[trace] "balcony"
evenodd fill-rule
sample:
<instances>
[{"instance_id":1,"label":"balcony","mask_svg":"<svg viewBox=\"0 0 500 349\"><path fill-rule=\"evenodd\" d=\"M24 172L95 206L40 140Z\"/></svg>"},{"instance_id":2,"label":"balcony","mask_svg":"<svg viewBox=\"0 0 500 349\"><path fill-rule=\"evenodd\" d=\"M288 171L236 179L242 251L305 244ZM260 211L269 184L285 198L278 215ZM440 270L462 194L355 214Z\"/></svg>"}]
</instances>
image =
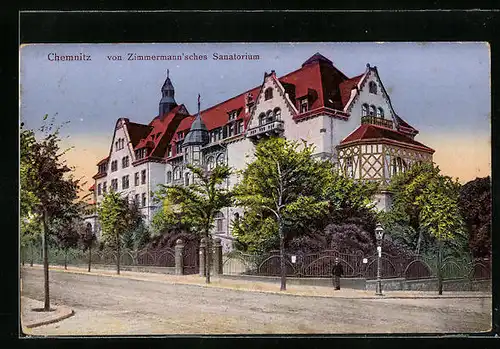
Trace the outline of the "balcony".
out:
<instances>
[{"instance_id":1,"label":"balcony","mask_svg":"<svg viewBox=\"0 0 500 349\"><path fill-rule=\"evenodd\" d=\"M362 116L361 120L361 124L371 124L388 128L393 129L393 124L392 120L388 119L386 119L374 116Z\"/></svg>"},{"instance_id":2,"label":"balcony","mask_svg":"<svg viewBox=\"0 0 500 349\"><path fill-rule=\"evenodd\" d=\"M252 128L248 130L246 136L249 138L260 138L266 136L270 136L274 134L278 134L283 131L284 131L284 122L282 121L274 121Z\"/></svg>"}]
</instances>

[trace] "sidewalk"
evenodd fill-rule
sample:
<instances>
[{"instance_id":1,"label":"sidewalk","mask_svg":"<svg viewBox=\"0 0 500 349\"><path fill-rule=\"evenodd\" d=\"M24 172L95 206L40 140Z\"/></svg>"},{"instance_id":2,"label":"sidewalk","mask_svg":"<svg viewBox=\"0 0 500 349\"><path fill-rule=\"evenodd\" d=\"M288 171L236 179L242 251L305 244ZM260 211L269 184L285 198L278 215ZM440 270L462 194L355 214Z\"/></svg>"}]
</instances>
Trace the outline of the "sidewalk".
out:
<instances>
[{"instance_id":1,"label":"sidewalk","mask_svg":"<svg viewBox=\"0 0 500 349\"><path fill-rule=\"evenodd\" d=\"M55 323L65 319L73 315L74 311L68 307L61 305L55 303L51 304L51 311L47 312L41 311L39 310L43 309L44 303L27 297L21 296L21 320L23 332L26 334L30 334L30 329L44 325Z\"/></svg>"},{"instance_id":2,"label":"sidewalk","mask_svg":"<svg viewBox=\"0 0 500 349\"><path fill-rule=\"evenodd\" d=\"M116 275L116 271L101 269L94 269L89 273L86 268L82 268L70 266L65 271L63 266L50 266L51 272L63 272L76 274L95 275L130 279L135 280L160 282L168 284L185 284L203 287L211 287L251 292L257 292L295 296L323 297L336 298L359 299L383 299L419 298L430 299L461 298L491 298L491 294L483 292L450 292L444 291L440 297L436 292L413 291L390 291L384 292L384 296L376 296L373 291L342 288L341 290L335 291L331 287L300 285L287 285L287 291L280 291L280 283L258 282L244 280L226 279L216 276L211 275L211 284L205 284L205 278L198 275L173 275L142 272L120 271L120 275ZM42 265L34 265L33 267L25 266L24 268L42 269Z\"/></svg>"}]
</instances>

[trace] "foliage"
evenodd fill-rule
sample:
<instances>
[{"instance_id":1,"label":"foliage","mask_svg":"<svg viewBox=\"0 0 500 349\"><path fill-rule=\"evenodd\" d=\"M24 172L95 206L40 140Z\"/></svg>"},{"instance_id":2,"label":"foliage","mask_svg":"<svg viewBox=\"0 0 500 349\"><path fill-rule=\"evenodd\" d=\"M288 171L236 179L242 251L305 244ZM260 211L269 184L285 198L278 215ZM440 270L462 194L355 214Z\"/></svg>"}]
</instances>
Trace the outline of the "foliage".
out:
<instances>
[{"instance_id":1,"label":"foliage","mask_svg":"<svg viewBox=\"0 0 500 349\"><path fill-rule=\"evenodd\" d=\"M203 168L187 165L188 169L193 173L193 182L188 186L173 185L171 186L161 185L155 196L159 200L163 201L167 200L172 206L173 213L178 212L180 215L180 224L186 227L192 232L202 236L208 239L210 231L213 227L215 216L222 208L231 206L232 202L232 195L230 191L222 186L225 180L230 176L231 172L230 168L224 165L218 165L214 169L209 171ZM167 212L163 211L163 217L168 223L176 222L176 216ZM207 284L211 281L209 273L210 267L208 258L206 265Z\"/></svg>"},{"instance_id":2,"label":"foliage","mask_svg":"<svg viewBox=\"0 0 500 349\"><path fill-rule=\"evenodd\" d=\"M394 176L388 189L393 193L393 203L391 211L379 215L392 239L406 246L417 253L421 253L435 245L439 242L443 242L450 252L462 249L461 241L464 237L461 217L458 208L458 195L460 187L459 183L451 178L440 174L440 168L431 163L414 164L408 171Z\"/></svg>"},{"instance_id":3,"label":"foliage","mask_svg":"<svg viewBox=\"0 0 500 349\"><path fill-rule=\"evenodd\" d=\"M263 240L269 237L271 242L279 238L281 274L281 290L286 290L286 281L284 255L285 241L295 235L303 234L309 231L322 219L328 215L329 202L325 198L329 175L332 171L331 165L327 162L312 158L314 148L304 142L302 146L298 143L279 138L272 137L258 143L255 150L255 159L242 173L242 179L235 189L237 205L245 209L245 216L235 224L233 231L240 242L246 244L253 243L249 250L261 250L265 248L267 243Z\"/></svg>"},{"instance_id":4,"label":"foliage","mask_svg":"<svg viewBox=\"0 0 500 349\"><path fill-rule=\"evenodd\" d=\"M491 255L491 222L492 218L491 187L491 178L489 177L477 178L467 183L461 187L459 198L459 203L460 211L464 220L469 236L469 247L474 257L487 257Z\"/></svg>"},{"instance_id":5,"label":"foliage","mask_svg":"<svg viewBox=\"0 0 500 349\"><path fill-rule=\"evenodd\" d=\"M20 132L20 205L21 221L35 217L40 220L42 228L42 237L45 242L44 246L44 291L45 295L44 310L48 311L50 307L49 292L48 269L47 244L50 233L49 226L57 224L56 220L64 220L78 214L77 199L80 188L80 181L72 177L72 169L68 167L62 157L69 149L61 151L59 133L60 127L54 127L54 119L49 124L44 123L48 116L45 114L43 126L38 130L44 135L38 139L34 130L25 129L22 122Z\"/></svg>"},{"instance_id":6,"label":"foliage","mask_svg":"<svg viewBox=\"0 0 500 349\"><path fill-rule=\"evenodd\" d=\"M180 213L175 211L174 206L166 197L159 198L158 195L163 196L162 192L158 192L160 193L155 194L155 200L162 203L161 207L153 216L151 223L151 229L152 237L157 237L169 232L181 230L189 230L189 226L183 223L181 218L182 216Z\"/></svg>"},{"instance_id":7,"label":"foliage","mask_svg":"<svg viewBox=\"0 0 500 349\"><path fill-rule=\"evenodd\" d=\"M103 200L98 208L98 215L102 228L102 239L105 244L106 245L113 248L118 248L122 246L124 237L126 234L138 228L142 223L143 216L136 202L129 203L128 198L122 197L118 192L111 191L105 194Z\"/></svg>"}]
</instances>

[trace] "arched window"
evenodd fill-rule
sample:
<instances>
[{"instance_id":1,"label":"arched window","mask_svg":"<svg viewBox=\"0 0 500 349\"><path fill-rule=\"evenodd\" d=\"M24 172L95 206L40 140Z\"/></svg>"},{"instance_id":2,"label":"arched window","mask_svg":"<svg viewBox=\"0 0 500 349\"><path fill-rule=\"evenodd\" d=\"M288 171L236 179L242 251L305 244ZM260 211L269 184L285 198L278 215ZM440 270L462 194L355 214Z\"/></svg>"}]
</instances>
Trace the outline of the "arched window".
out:
<instances>
[{"instance_id":1,"label":"arched window","mask_svg":"<svg viewBox=\"0 0 500 349\"><path fill-rule=\"evenodd\" d=\"M378 108L377 109L377 117L382 118L384 118L384 110L380 107Z\"/></svg>"},{"instance_id":2,"label":"arched window","mask_svg":"<svg viewBox=\"0 0 500 349\"><path fill-rule=\"evenodd\" d=\"M222 212L221 213L220 211L215 214L215 221L216 233L223 233L224 231L224 220L225 218Z\"/></svg>"},{"instance_id":3,"label":"arched window","mask_svg":"<svg viewBox=\"0 0 500 349\"><path fill-rule=\"evenodd\" d=\"M211 170L215 167L215 160L213 156L209 156L211 157L208 157L207 162L207 167L210 171Z\"/></svg>"},{"instance_id":4,"label":"arched window","mask_svg":"<svg viewBox=\"0 0 500 349\"><path fill-rule=\"evenodd\" d=\"M166 182L169 183L172 181L172 171L167 171L166 176ZM136 178L136 183L140 182L139 181L138 172Z\"/></svg>"},{"instance_id":5,"label":"arched window","mask_svg":"<svg viewBox=\"0 0 500 349\"><path fill-rule=\"evenodd\" d=\"M266 123L269 123L274 121L275 120L274 115L274 114L270 109L268 112L267 110L266 117Z\"/></svg>"},{"instance_id":6,"label":"arched window","mask_svg":"<svg viewBox=\"0 0 500 349\"><path fill-rule=\"evenodd\" d=\"M370 108L370 116L375 116L377 112L376 111L376 107L373 105L371 105Z\"/></svg>"},{"instance_id":7,"label":"arched window","mask_svg":"<svg viewBox=\"0 0 500 349\"><path fill-rule=\"evenodd\" d=\"M377 84L373 81L372 80L369 84L369 92L375 94L377 94Z\"/></svg>"},{"instance_id":8,"label":"arched window","mask_svg":"<svg viewBox=\"0 0 500 349\"><path fill-rule=\"evenodd\" d=\"M186 173L185 176L185 186L188 186L190 184L189 173Z\"/></svg>"},{"instance_id":9,"label":"arched window","mask_svg":"<svg viewBox=\"0 0 500 349\"><path fill-rule=\"evenodd\" d=\"M362 107L362 116L368 116L369 108L368 104L363 104Z\"/></svg>"},{"instance_id":10,"label":"arched window","mask_svg":"<svg viewBox=\"0 0 500 349\"><path fill-rule=\"evenodd\" d=\"M175 167L173 171L174 179L175 180L177 180L181 179L181 171L180 167Z\"/></svg>"},{"instance_id":11,"label":"arched window","mask_svg":"<svg viewBox=\"0 0 500 349\"><path fill-rule=\"evenodd\" d=\"M265 117L266 117L264 113L261 113L259 116L259 125L261 125L265 124Z\"/></svg>"},{"instance_id":12,"label":"arched window","mask_svg":"<svg viewBox=\"0 0 500 349\"><path fill-rule=\"evenodd\" d=\"M273 98L273 89L270 87L265 90L265 100L268 100Z\"/></svg>"},{"instance_id":13,"label":"arched window","mask_svg":"<svg viewBox=\"0 0 500 349\"><path fill-rule=\"evenodd\" d=\"M276 108L275 107L274 112L275 119L279 121L280 119L281 121L281 112L280 108Z\"/></svg>"},{"instance_id":14,"label":"arched window","mask_svg":"<svg viewBox=\"0 0 500 349\"><path fill-rule=\"evenodd\" d=\"M222 153L217 156L216 164L217 166L222 165L226 164L225 163L225 155L226 154Z\"/></svg>"}]
</instances>

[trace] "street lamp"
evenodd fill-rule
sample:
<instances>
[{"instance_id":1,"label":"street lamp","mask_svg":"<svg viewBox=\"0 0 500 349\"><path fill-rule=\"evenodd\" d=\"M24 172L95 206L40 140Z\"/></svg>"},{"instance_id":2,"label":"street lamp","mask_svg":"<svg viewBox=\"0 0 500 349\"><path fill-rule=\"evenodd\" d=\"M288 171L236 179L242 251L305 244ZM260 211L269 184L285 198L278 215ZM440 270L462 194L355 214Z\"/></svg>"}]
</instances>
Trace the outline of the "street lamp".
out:
<instances>
[{"instance_id":1,"label":"street lamp","mask_svg":"<svg viewBox=\"0 0 500 349\"><path fill-rule=\"evenodd\" d=\"M375 230L375 232L377 243L377 250L378 254L377 265L377 276L376 295L378 296L382 296L381 273L381 263L382 249L381 245L384 235L384 230L381 224L377 223Z\"/></svg>"}]
</instances>

